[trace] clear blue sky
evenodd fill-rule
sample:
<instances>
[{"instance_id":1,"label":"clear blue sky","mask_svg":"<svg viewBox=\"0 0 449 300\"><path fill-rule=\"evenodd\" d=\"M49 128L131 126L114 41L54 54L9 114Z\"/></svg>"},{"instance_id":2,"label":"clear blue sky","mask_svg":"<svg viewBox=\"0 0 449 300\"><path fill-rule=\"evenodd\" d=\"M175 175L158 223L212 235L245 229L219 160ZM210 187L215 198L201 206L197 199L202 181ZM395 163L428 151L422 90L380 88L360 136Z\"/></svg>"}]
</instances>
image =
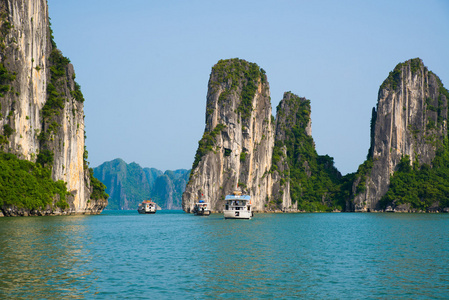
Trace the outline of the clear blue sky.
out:
<instances>
[{"instance_id":1,"label":"clear blue sky","mask_svg":"<svg viewBox=\"0 0 449 300\"><path fill-rule=\"evenodd\" d=\"M417 57L449 87L449 0L301 1L286 0L258 1L233 0L221 1L202 0L178 1L126 0L47 0L56 43L63 54L71 59L85 98L85 115L89 160L92 167L116 158L161 170L190 169L200 139L204 131L207 85L212 66L219 60L238 57L257 64L266 70L270 87L273 112L287 90L311 100L312 112L312 130L318 154L333 156L338 169L344 174L355 171L365 159L369 148L371 108L376 105L379 86L398 63Z\"/></svg>"}]
</instances>

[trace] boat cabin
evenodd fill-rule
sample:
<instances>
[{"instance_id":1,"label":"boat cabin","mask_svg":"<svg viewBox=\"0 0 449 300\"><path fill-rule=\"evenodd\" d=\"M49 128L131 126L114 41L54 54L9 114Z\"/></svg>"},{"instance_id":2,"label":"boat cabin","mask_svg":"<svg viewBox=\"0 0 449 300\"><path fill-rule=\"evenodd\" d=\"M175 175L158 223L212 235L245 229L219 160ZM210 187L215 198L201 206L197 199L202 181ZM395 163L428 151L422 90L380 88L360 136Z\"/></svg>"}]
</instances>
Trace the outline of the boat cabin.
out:
<instances>
[{"instance_id":1,"label":"boat cabin","mask_svg":"<svg viewBox=\"0 0 449 300\"><path fill-rule=\"evenodd\" d=\"M207 216L211 214L211 211L208 203L203 200L199 200L199 202L195 204L193 211L195 215Z\"/></svg>"},{"instance_id":2,"label":"boat cabin","mask_svg":"<svg viewBox=\"0 0 449 300\"><path fill-rule=\"evenodd\" d=\"M141 214L152 214L156 213L157 209L157 204L154 202L150 200L144 200L143 202L139 204L138 208L138 212Z\"/></svg>"},{"instance_id":3,"label":"boat cabin","mask_svg":"<svg viewBox=\"0 0 449 300\"><path fill-rule=\"evenodd\" d=\"M249 219L253 216L251 198L249 195L243 195L239 192L234 192L234 195L227 195L225 198L224 211L224 215L225 219Z\"/></svg>"}]
</instances>

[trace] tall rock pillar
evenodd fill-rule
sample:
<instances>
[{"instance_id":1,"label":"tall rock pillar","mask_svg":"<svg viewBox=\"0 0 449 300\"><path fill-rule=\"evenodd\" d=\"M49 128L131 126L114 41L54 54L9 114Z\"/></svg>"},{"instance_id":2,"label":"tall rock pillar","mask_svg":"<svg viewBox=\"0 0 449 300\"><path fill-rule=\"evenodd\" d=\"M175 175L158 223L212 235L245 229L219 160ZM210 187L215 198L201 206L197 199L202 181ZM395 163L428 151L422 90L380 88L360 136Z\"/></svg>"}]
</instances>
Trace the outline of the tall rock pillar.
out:
<instances>
[{"instance_id":1,"label":"tall rock pillar","mask_svg":"<svg viewBox=\"0 0 449 300\"><path fill-rule=\"evenodd\" d=\"M354 182L353 191L356 195L354 199L354 211L361 211L380 210L379 201L387 192L390 182L390 177L395 172L400 161L403 156L409 156L412 163L425 164L430 164L435 157L437 147L443 143L443 139L447 136L447 99L441 92L442 85L437 76L428 70L420 59L416 58L397 65L380 87L378 99L377 108L373 113L371 145L369 153L369 167Z\"/></svg>"},{"instance_id":2,"label":"tall rock pillar","mask_svg":"<svg viewBox=\"0 0 449 300\"><path fill-rule=\"evenodd\" d=\"M271 193L271 177L268 173L271 167L272 151L274 140L274 134L271 109L269 85L264 71L258 65L239 59L219 60L212 69L208 86L205 131L198 148L188 184L182 198L182 206L184 211L191 212L196 201L201 198L211 203L212 210L219 212L223 210L223 202L225 195L229 194L238 189L252 196L254 211L262 211L267 200Z\"/></svg>"},{"instance_id":3,"label":"tall rock pillar","mask_svg":"<svg viewBox=\"0 0 449 300\"><path fill-rule=\"evenodd\" d=\"M2 49L0 57L0 146L3 151L13 153L20 158L43 164L52 169L52 179L65 181L70 194L67 200L70 213L99 213L107 203L106 199L91 199L93 187L86 159L85 142L83 97L78 84L74 81L75 75L74 69L68 58L64 57L55 44L49 22L47 0L0 0L0 42Z\"/></svg>"}]
</instances>

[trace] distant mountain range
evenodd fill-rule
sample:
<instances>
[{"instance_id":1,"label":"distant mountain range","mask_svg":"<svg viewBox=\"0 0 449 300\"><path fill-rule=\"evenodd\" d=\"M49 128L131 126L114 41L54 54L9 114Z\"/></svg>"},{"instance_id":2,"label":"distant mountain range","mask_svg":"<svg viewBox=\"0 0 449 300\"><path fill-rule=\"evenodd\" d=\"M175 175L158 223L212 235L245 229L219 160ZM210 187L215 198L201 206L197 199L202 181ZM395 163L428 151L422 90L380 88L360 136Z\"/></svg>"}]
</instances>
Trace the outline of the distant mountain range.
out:
<instances>
[{"instance_id":1,"label":"distant mountain range","mask_svg":"<svg viewBox=\"0 0 449 300\"><path fill-rule=\"evenodd\" d=\"M121 210L130 210L137 209L138 204L145 199L151 199L157 203L162 209L181 209L181 199L190 175L190 170L181 169L173 171L169 170L163 172L154 168L143 168L138 164L134 162L128 164L120 158L104 163L94 169L94 174L107 188L106 192L110 195L106 209Z\"/></svg>"}]
</instances>

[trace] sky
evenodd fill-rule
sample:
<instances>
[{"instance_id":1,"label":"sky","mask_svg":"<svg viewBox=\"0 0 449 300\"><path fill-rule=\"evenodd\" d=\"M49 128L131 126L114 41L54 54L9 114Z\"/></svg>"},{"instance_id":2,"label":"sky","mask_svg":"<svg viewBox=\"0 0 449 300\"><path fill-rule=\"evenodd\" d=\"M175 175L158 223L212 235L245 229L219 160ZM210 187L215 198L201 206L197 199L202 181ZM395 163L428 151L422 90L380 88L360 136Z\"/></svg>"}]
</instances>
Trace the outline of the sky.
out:
<instances>
[{"instance_id":1,"label":"sky","mask_svg":"<svg viewBox=\"0 0 449 300\"><path fill-rule=\"evenodd\" d=\"M303 1L297 0L228 0L224 1L202 0L93 0L48 0L49 12L57 46L74 65L77 81L81 86L85 99L86 144L91 168L117 158L162 170L190 169L200 140L204 132L207 86L212 67L221 59L238 58L256 63L266 71L271 93L272 112L274 116L284 92L290 91L311 101L312 115L312 133L318 154L333 156L336 166L342 174L353 173L366 158L370 144L370 123L372 107L376 107L379 87L398 63L417 57L449 87L449 1L445 0L340 0Z\"/></svg>"}]
</instances>

